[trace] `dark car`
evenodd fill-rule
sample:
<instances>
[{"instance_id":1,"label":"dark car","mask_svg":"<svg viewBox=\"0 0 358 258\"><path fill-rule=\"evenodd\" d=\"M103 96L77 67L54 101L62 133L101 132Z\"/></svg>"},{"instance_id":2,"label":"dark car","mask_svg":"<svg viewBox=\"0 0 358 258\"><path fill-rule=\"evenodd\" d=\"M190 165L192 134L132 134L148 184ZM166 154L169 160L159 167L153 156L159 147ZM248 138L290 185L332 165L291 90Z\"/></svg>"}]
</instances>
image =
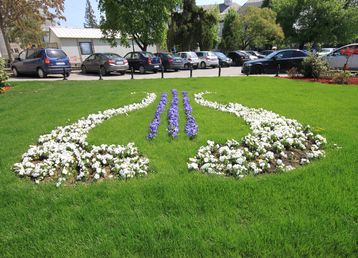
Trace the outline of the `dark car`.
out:
<instances>
[{"instance_id":1,"label":"dark car","mask_svg":"<svg viewBox=\"0 0 358 258\"><path fill-rule=\"evenodd\" d=\"M218 57L219 61L219 65L222 67L227 67L231 66L232 62L232 59L228 57L224 54L221 52L214 52L214 54Z\"/></svg>"},{"instance_id":2,"label":"dark car","mask_svg":"<svg viewBox=\"0 0 358 258\"><path fill-rule=\"evenodd\" d=\"M251 55L255 56L259 58L263 58L267 55L260 54L258 51L248 50L246 52Z\"/></svg>"},{"instance_id":3,"label":"dark car","mask_svg":"<svg viewBox=\"0 0 358 258\"><path fill-rule=\"evenodd\" d=\"M161 59L158 57L149 52L141 51L143 52L130 52L125 55L125 58L128 60L130 69L139 70L139 72L143 74L147 71L151 71L156 73L157 71L161 69Z\"/></svg>"},{"instance_id":4,"label":"dark car","mask_svg":"<svg viewBox=\"0 0 358 258\"><path fill-rule=\"evenodd\" d=\"M237 66L242 66L244 62L249 61L250 59L249 55L241 51L231 51L233 52L229 52L227 56L232 59L232 65Z\"/></svg>"},{"instance_id":5,"label":"dark car","mask_svg":"<svg viewBox=\"0 0 358 258\"><path fill-rule=\"evenodd\" d=\"M165 71L170 70L179 71L177 70L183 69L184 65L184 62L182 58L177 56L175 56L171 53L161 52L162 53L157 53L154 55L160 58Z\"/></svg>"},{"instance_id":6,"label":"dark car","mask_svg":"<svg viewBox=\"0 0 358 258\"><path fill-rule=\"evenodd\" d=\"M242 69L242 73L247 74L277 73L278 69L280 73L286 72L293 67L300 68L302 62L307 55L306 53L300 50L290 49L282 50L276 51L272 53L264 58L245 62Z\"/></svg>"},{"instance_id":7,"label":"dark car","mask_svg":"<svg viewBox=\"0 0 358 258\"><path fill-rule=\"evenodd\" d=\"M97 53L92 55L91 55L84 60L81 66L81 69L83 73L94 72L98 73L100 71L102 75L107 75L111 73L112 72L118 72L123 75L124 75L129 68L128 61L124 58L117 54L113 53Z\"/></svg>"},{"instance_id":8,"label":"dark car","mask_svg":"<svg viewBox=\"0 0 358 258\"><path fill-rule=\"evenodd\" d=\"M41 78L45 78L49 74L61 74L65 73L67 77L70 75L71 70L71 66L69 58L63 50L59 49L45 48L39 49L27 49L21 52L17 58L12 62L11 67L13 73L15 77L19 76L23 74L33 75L37 75Z\"/></svg>"}]
</instances>

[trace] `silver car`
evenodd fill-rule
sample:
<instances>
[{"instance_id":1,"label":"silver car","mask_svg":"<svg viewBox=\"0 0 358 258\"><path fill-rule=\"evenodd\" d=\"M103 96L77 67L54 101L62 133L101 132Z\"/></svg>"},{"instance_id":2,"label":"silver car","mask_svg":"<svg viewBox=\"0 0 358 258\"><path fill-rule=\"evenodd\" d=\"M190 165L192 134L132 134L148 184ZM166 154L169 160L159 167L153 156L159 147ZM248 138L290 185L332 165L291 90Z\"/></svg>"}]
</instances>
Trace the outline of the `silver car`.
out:
<instances>
[{"instance_id":1,"label":"silver car","mask_svg":"<svg viewBox=\"0 0 358 258\"><path fill-rule=\"evenodd\" d=\"M322 57L323 59L327 61L328 64L331 69L343 69L347 61L347 56L343 54L349 47L355 53L349 58L347 66L348 65L348 70L358 70L358 43L354 44L347 45L337 49L331 53Z\"/></svg>"},{"instance_id":2,"label":"silver car","mask_svg":"<svg viewBox=\"0 0 358 258\"><path fill-rule=\"evenodd\" d=\"M177 55L178 56L182 58L184 62L184 68L187 69L188 69L191 64L194 69L198 68L199 64L199 59L195 52L187 51L189 52L178 52Z\"/></svg>"},{"instance_id":3,"label":"silver car","mask_svg":"<svg viewBox=\"0 0 358 258\"><path fill-rule=\"evenodd\" d=\"M211 51L200 51L196 53L199 59L199 67L202 69L204 69L208 67L212 67L214 68L219 66L219 60L215 53Z\"/></svg>"}]
</instances>

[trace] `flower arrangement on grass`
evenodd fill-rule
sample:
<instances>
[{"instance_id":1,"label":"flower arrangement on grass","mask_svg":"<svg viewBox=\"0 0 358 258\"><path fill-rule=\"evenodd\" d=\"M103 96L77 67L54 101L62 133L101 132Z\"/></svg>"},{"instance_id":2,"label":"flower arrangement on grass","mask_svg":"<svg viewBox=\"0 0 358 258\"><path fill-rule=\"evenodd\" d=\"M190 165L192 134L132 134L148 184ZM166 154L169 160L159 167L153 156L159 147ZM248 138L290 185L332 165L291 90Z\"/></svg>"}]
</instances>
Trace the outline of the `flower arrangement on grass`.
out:
<instances>
[{"instance_id":1,"label":"flower arrangement on grass","mask_svg":"<svg viewBox=\"0 0 358 258\"><path fill-rule=\"evenodd\" d=\"M9 77L7 71L5 69L5 60L2 58L0 58L0 94L2 94L12 89L12 87L6 83Z\"/></svg>"},{"instance_id":2,"label":"flower arrangement on grass","mask_svg":"<svg viewBox=\"0 0 358 258\"><path fill-rule=\"evenodd\" d=\"M171 105L168 112L168 131L169 135L173 138L175 138L178 136L179 130L179 120L178 105L179 103L177 90L173 88L172 92L172 96L173 96L172 100Z\"/></svg>"},{"instance_id":3,"label":"flower arrangement on grass","mask_svg":"<svg viewBox=\"0 0 358 258\"><path fill-rule=\"evenodd\" d=\"M156 137L159 125L160 125L161 115L164 111L166 106L167 100L167 93L162 93L160 101L158 105L152 121L149 126L149 132L147 136L147 139L151 140Z\"/></svg>"},{"instance_id":4,"label":"flower arrangement on grass","mask_svg":"<svg viewBox=\"0 0 358 258\"><path fill-rule=\"evenodd\" d=\"M217 144L212 141L208 141L206 146L202 146L195 157L189 159L188 168L214 174L242 177L248 174L268 173L280 170L285 171L289 171L300 165L308 164L311 160L324 156L325 152L322 149L326 142L324 137L312 133L309 126L304 126L295 120L289 119L269 111L262 109L249 108L236 103L232 103L225 105L203 99L204 92L195 95L195 100L198 104L224 112L228 112L244 119L250 126L252 132L246 136L239 142L231 139L224 144Z\"/></svg>"},{"instance_id":5,"label":"flower arrangement on grass","mask_svg":"<svg viewBox=\"0 0 358 258\"><path fill-rule=\"evenodd\" d=\"M144 108L153 103L156 98L156 94L149 92L141 102L131 104L115 109L111 109L84 117L71 125L57 128L48 134L40 136L37 145L32 145L27 152L23 154L21 162L14 165L14 171L20 176L29 177L36 182L55 180L58 187L66 181L70 183L77 181L95 181L100 179L116 177L129 178L139 175L146 175L149 169L148 166L149 160L141 155L133 143L123 146L108 145L94 146L90 146L86 141L88 132L97 125L115 116L125 114L129 112Z\"/></svg>"},{"instance_id":6,"label":"flower arrangement on grass","mask_svg":"<svg viewBox=\"0 0 358 258\"><path fill-rule=\"evenodd\" d=\"M186 135L190 137L190 138L194 138L197 135L198 131L198 126L196 122L194 117L192 115L192 108L190 104L190 100L187 92L184 92L182 93L183 97L184 111L186 116L186 120L185 129Z\"/></svg>"}]
</instances>

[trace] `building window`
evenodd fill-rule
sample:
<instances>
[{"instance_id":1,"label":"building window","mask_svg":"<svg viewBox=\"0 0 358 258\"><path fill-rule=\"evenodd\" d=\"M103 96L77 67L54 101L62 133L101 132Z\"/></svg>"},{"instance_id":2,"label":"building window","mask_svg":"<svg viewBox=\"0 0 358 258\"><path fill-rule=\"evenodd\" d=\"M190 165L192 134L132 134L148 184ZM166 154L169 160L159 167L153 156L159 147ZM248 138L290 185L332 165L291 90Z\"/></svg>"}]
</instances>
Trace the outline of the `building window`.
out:
<instances>
[{"instance_id":1,"label":"building window","mask_svg":"<svg viewBox=\"0 0 358 258\"><path fill-rule=\"evenodd\" d=\"M93 54L93 51L92 42L80 42L79 45L80 45L81 55L89 55Z\"/></svg>"}]
</instances>

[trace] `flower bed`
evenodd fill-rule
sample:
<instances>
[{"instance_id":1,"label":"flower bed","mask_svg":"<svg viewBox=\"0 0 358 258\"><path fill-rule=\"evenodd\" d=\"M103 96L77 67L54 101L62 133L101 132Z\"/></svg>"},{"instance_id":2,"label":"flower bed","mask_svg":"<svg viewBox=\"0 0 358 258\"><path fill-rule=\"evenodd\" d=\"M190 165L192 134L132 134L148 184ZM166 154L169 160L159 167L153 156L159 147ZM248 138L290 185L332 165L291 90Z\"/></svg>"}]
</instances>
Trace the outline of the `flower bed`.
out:
<instances>
[{"instance_id":1,"label":"flower bed","mask_svg":"<svg viewBox=\"0 0 358 258\"><path fill-rule=\"evenodd\" d=\"M190 138L194 138L197 135L198 131L198 126L196 122L194 117L192 115L192 108L191 106L187 91L182 93L183 97L184 111L186 115L186 120L185 129L186 135L190 137Z\"/></svg>"},{"instance_id":2,"label":"flower bed","mask_svg":"<svg viewBox=\"0 0 358 258\"><path fill-rule=\"evenodd\" d=\"M204 93L195 94L195 100L198 104L221 111L231 113L244 119L250 126L252 132L246 136L239 142L231 139L224 144L218 144L209 140L207 145L201 147L195 157L189 159L188 168L191 170L197 170L212 174L227 175L242 177L248 174L255 174L271 172L280 170L285 171L291 170L301 165L308 164L310 160L324 156L323 146L326 142L325 138L319 135L314 135L310 130L310 126L304 126L295 120L289 119L267 110L250 108L234 103L225 105L203 99Z\"/></svg>"},{"instance_id":3,"label":"flower bed","mask_svg":"<svg viewBox=\"0 0 358 258\"><path fill-rule=\"evenodd\" d=\"M173 89L172 92L173 98L168 113L168 131L169 135L173 138L175 138L178 136L179 130L179 120L178 105L179 103L177 90Z\"/></svg>"},{"instance_id":4,"label":"flower bed","mask_svg":"<svg viewBox=\"0 0 358 258\"><path fill-rule=\"evenodd\" d=\"M56 185L59 186L64 182L72 183L76 181L92 181L107 178L117 177L128 178L138 175L146 175L148 172L148 166L149 160L141 155L133 143L123 146L108 145L94 146L90 146L86 141L88 132L97 125L115 116L144 108L153 103L156 98L155 93L148 93L146 97L139 103L135 103L116 109L111 109L93 114L79 120L71 125L57 128L48 134L40 136L37 145L32 145L27 152L23 154L21 162L14 165L14 171L20 176L29 177L37 183L41 181L56 181Z\"/></svg>"},{"instance_id":5,"label":"flower bed","mask_svg":"<svg viewBox=\"0 0 358 258\"><path fill-rule=\"evenodd\" d=\"M11 90L13 88L11 86L7 85L5 86L0 87L0 94L3 94Z\"/></svg>"},{"instance_id":6,"label":"flower bed","mask_svg":"<svg viewBox=\"0 0 358 258\"><path fill-rule=\"evenodd\" d=\"M162 93L161 99L157 107L157 109L154 115L154 117L149 127L149 132L147 136L147 139L151 140L156 137L161 118L160 117L163 112L164 112L167 101L167 93Z\"/></svg>"}]
</instances>

